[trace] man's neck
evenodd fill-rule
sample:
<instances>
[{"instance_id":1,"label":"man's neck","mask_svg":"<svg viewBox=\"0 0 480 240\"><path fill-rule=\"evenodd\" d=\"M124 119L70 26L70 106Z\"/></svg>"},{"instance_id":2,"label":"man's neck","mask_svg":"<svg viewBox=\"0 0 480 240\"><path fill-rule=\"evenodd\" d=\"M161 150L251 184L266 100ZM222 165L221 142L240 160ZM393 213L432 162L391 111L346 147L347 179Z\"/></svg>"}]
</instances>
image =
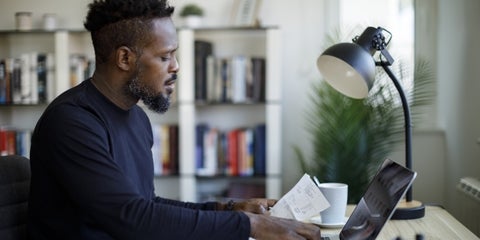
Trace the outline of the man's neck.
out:
<instances>
[{"instance_id":1,"label":"man's neck","mask_svg":"<svg viewBox=\"0 0 480 240\"><path fill-rule=\"evenodd\" d=\"M134 99L130 96L127 95L125 91L121 85L116 86L109 83L107 79L104 79L95 75L91 79L93 85L105 96L112 102L119 107L125 110L128 110L138 102L138 100Z\"/></svg>"}]
</instances>

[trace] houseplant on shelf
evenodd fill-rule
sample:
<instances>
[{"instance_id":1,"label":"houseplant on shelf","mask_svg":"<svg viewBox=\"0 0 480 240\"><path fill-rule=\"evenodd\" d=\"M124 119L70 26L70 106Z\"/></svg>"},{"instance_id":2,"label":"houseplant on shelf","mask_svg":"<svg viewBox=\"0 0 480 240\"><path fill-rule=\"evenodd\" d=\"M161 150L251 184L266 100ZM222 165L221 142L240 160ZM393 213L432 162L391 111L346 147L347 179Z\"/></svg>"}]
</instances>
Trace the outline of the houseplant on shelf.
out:
<instances>
[{"instance_id":1,"label":"houseplant on shelf","mask_svg":"<svg viewBox=\"0 0 480 240\"><path fill-rule=\"evenodd\" d=\"M312 151L308 158L304 155L299 146L294 146L294 150L303 171L317 177L322 182L341 182L349 184L349 203L357 203L363 194L371 178L383 160L393 151L397 144L403 142L404 138L403 126L404 122L403 113L398 94L388 76L382 71L378 71L376 76L377 82L366 99L353 99L345 96L323 81L313 83L312 91L310 96L312 101L311 108L307 109L307 129L311 137ZM418 121L421 107L430 104L434 98L432 90L433 77L427 62L422 60L417 60L413 71L414 86L404 91L409 98L413 122ZM398 76L406 76L404 65L400 63ZM400 81L404 83L405 79L401 77Z\"/></svg>"},{"instance_id":2,"label":"houseplant on shelf","mask_svg":"<svg viewBox=\"0 0 480 240\"><path fill-rule=\"evenodd\" d=\"M199 5L190 3L191 4L187 4L181 9L180 13L180 17L184 20L184 24L186 27L190 27L194 28L195 27L199 27L202 23L204 12L202 8Z\"/></svg>"}]
</instances>

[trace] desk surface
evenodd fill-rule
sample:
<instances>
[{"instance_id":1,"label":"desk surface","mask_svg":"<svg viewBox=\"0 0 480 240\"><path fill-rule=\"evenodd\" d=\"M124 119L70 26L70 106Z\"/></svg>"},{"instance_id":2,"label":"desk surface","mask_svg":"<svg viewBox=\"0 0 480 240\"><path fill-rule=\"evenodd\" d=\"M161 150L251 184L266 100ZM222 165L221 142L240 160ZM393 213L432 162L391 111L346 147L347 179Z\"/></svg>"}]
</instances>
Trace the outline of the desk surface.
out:
<instances>
[{"instance_id":1,"label":"desk surface","mask_svg":"<svg viewBox=\"0 0 480 240\"><path fill-rule=\"evenodd\" d=\"M402 240L406 240L415 239L415 234L420 233L424 235L425 240L450 239L473 240L480 239L445 210L439 207L426 206L425 217L419 219L409 220L389 220L381 231L377 239L384 240L391 240L400 236ZM337 233L342 229L330 229L322 228L322 233ZM348 210L349 214L353 210L353 206L349 206Z\"/></svg>"}]
</instances>

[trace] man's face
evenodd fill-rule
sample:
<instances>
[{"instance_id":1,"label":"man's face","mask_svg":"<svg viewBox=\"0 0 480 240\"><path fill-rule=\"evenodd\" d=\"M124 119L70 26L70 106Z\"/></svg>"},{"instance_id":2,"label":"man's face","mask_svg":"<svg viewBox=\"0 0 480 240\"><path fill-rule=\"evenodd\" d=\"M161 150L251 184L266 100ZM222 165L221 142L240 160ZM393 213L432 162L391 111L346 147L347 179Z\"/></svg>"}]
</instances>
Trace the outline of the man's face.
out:
<instances>
[{"instance_id":1,"label":"man's face","mask_svg":"<svg viewBox=\"0 0 480 240\"><path fill-rule=\"evenodd\" d=\"M137 70L128 84L128 91L134 96L142 100L149 109L162 114L168 110L170 103L170 96L173 92L175 87L176 75L178 68L178 63L175 55L178 45L176 30L170 18L153 19L152 40L146 44L137 62Z\"/></svg>"}]
</instances>

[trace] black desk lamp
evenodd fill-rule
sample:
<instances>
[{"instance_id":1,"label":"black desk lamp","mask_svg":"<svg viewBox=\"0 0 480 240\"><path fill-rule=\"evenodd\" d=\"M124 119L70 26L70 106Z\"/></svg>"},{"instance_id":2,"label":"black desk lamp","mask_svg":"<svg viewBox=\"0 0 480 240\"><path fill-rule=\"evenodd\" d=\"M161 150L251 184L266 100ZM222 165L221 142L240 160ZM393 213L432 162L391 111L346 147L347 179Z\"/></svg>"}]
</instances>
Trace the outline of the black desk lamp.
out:
<instances>
[{"instance_id":1,"label":"black desk lamp","mask_svg":"<svg viewBox=\"0 0 480 240\"><path fill-rule=\"evenodd\" d=\"M409 106L404 92L399 82L389 67L394 61L386 48L391 39L391 33L380 27L376 28L372 27L368 27L361 35L353 39L353 43L340 43L332 46L325 50L317 60L317 67L327 82L338 91L347 96L358 99L367 97L369 90L372 88L375 76L375 66L381 66L393 82L400 96L404 113L405 125L405 166L412 170L411 127L411 122ZM406 194L406 199L399 204L392 218L393 219L413 219L422 218L425 213L425 207L421 202L412 200L412 188L410 187ZM374 60L374 55L378 50L380 52L378 61ZM383 31L389 33L389 39L386 41Z\"/></svg>"}]
</instances>

